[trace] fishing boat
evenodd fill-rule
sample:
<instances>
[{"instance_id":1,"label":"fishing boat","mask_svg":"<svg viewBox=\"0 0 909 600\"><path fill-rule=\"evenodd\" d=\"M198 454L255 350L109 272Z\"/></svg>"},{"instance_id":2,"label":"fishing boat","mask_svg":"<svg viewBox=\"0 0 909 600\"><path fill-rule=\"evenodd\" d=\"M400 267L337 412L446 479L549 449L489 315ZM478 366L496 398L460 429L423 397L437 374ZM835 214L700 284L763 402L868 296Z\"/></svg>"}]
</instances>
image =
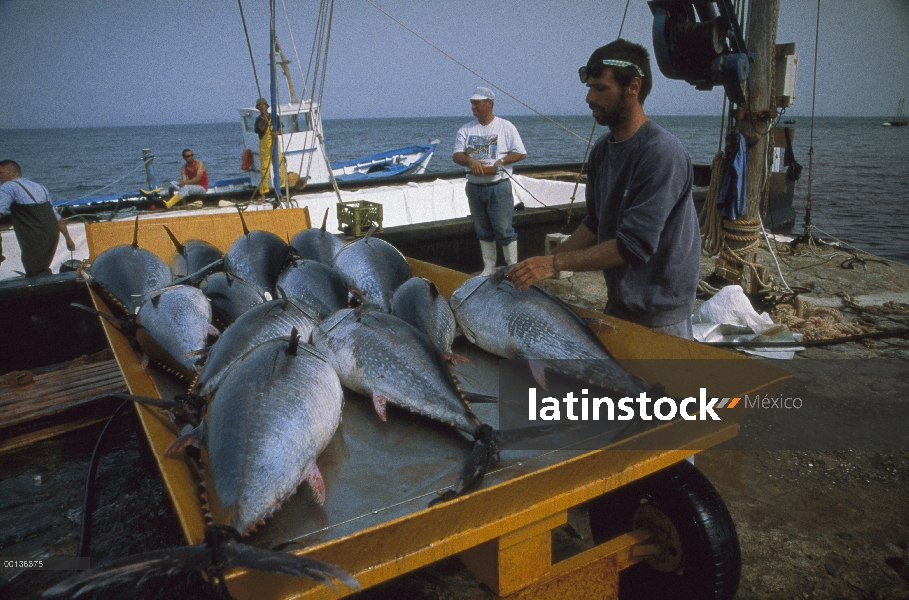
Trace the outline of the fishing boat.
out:
<instances>
[{"instance_id":1,"label":"fishing boat","mask_svg":"<svg viewBox=\"0 0 909 600\"><path fill-rule=\"evenodd\" d=\"M885 126L892 126L903 127L909 125L909 120L903 117L903 112L904 108L905 98L899 100L897 114L894 120L886 121L882 124Z\"/></svg>"}]
</instances>

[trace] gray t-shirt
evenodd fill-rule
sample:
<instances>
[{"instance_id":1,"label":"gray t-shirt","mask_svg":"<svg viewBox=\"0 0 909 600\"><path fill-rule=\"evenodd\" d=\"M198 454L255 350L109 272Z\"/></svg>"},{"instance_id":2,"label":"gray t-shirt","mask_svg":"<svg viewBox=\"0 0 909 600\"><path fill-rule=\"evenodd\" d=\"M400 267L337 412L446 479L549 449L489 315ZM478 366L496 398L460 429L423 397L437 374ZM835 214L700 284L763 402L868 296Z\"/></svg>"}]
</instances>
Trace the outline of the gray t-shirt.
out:
<instances>
[{"instance_id":1,"label":"gray t-shirt","mask_svg":"<svg viewBox=\"0 0 909 600\"><path fill-rule=\"evenodd\" d=\"M611 133L600 137L590 154L586 192L587 215L582 223L597 235L598 243L616 238L620 252L628 264L604 270L608 292L606 313L650 327L662 327L680 322L692 315L699 275L700 231L691 193L693 180L691 161L686 149L676 137L649 119L631 138L618 143L611 139Z\"/></svg>"}]
</instances>

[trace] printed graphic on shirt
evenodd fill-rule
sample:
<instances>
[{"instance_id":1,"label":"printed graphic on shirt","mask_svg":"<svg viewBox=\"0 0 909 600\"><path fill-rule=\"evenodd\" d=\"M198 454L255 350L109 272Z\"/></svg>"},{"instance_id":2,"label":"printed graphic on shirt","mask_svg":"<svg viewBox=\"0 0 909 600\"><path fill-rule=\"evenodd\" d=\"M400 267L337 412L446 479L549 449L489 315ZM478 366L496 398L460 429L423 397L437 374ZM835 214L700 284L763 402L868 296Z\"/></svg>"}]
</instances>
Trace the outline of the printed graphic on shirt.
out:
<instances>
[{"instance_id":1,"label":"printed graphic on shirt","mask_svg":"<svg viewBox=\"0 0 909 600\"><path fill-rule=\"evenodd\" d=\"M470 157L477 160L497 159L497 144L498 136L494 135L484 136L472 135L468 137L467 147L465 153Z\"/></svg>"}]
</instances>

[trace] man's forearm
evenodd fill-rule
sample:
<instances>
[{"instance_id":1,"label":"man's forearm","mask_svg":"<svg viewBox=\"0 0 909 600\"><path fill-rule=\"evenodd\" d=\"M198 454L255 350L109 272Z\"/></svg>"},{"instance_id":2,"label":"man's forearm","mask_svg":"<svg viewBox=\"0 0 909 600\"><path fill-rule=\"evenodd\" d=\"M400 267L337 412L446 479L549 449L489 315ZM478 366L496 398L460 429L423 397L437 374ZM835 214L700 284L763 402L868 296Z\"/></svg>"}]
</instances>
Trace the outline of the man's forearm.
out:
<instances>
[{"instance_id":1,"label":"man's forearm","mask_svg":"<svg viewBox=\"0 0 909 600\"><path fill-rule=\"evenodd\" d=\"M612 239L581 250L565 251L553 255L553 268L557 271L592 271L612 268L627 264L618 249L618 243L616 239Z\"/></svg>"}]
</instances>

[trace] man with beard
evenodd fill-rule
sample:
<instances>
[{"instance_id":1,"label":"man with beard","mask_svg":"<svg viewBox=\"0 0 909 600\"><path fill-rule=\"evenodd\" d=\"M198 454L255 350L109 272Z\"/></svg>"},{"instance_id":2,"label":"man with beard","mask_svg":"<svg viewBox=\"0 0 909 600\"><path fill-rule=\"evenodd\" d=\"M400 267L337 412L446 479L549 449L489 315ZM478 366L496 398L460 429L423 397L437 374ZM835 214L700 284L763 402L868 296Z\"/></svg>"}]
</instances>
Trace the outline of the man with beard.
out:
<instances>
[{"instance_id":1,"label":"man with beard","mask_svg":"<svg viewBox=\"0 0 909 600\"><path fill-rule=\"evenodd\" d=\"M620 39L594 51L587 64L579 70L581 81L589 87L586 100L598 124L609 126L609 132L598 140L589 157L586 191L587 214L579 228L550 255L530 258L517 264L508 274L515 287L522 290L561 271L603 270L608 292L605 313L688 339L692 339L691 319L699 277L700 232L691 193L693 178L690 156L678 138L647 118L642 106L653 85L648 51L640 45Z\"/></svg>"}]
</instances>

